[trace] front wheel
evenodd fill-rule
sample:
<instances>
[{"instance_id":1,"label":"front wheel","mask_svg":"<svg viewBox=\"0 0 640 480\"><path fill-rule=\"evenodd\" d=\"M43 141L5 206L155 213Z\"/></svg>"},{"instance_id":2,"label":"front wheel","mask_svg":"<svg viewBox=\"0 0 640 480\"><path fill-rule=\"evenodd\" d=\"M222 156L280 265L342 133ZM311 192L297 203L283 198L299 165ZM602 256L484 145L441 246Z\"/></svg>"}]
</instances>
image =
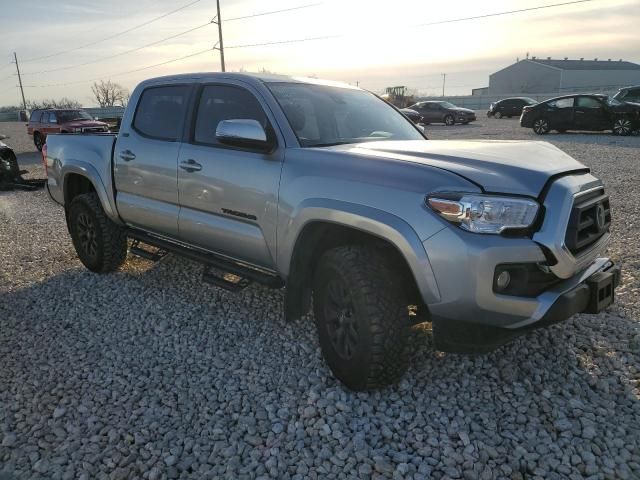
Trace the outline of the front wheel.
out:
<instances>
[{"instance_id":1,"label":"front wheel","mask_svg":"<svg viewBox=\"0 0 640 480\"><path fill-rule=\"evenodd\" d=\"M538 118L540 119L536 119L533 125L533 129L536 134L541 135L547 134L550 130L550 126L549 121L545 118Z\"/></svg>"},{"instance_id":2,"label":"front wheel","mask_svg":"<svg viewBox=\"0 0 640 480\"><path fill-rule=\"evenodd\" d=\"M328 251L320 258L314 277L314 313L320 344L325 360L336 378L352 390L360 391L378 388L394 383L405 373L408 364L407 345L409 329L409 319L406 296L402 284L402 279L385 256L372 249L358 246L341 246Z\"/></svg>"},{"instance_id":3,"label":"front wheel","mask_svg":"<svg viewBox=\"0 0 640 480\"><path fill-rule=\"evenodd\" d=\"M627 118L619 118L614 121L612 128L613 135L627 136L631 134L633 130L633 126L631 120Z\"/></svg>"},{"instance_id":4,"label":"front wheel","mask_svg":"<svg viewBox=\"0 0 640 480\"><path fill-rule=\"evenodd\" d=\"M89 270L100 273L107 273L118 269L126 261L127 251L127 239L125 230L110 220L106 215L95 192L77 195L72 201L69 207L68 224L74 246L80 260Z\"/></svg>"},{"instance_id":5,"label":"front wheel","mask_svg":"<svg viewBox=\"0 0 640 480\"><path fill-rule=\"evenodd\" d=\"M494 117L497 119L503 118L502 117L502 113L498 111L494 113Z\"/></svg>"},{"instance_id":6,"label":"front wheel","mask_svg":"<svg viewBox=\"0 0 640 480\"><path fill-rule=\"evenodd\" d=\"M446 115L444 119L444 123L448 126L451 126L455 124L455 120L453 116L451 115Z\"/></svg>"}]
</instances>

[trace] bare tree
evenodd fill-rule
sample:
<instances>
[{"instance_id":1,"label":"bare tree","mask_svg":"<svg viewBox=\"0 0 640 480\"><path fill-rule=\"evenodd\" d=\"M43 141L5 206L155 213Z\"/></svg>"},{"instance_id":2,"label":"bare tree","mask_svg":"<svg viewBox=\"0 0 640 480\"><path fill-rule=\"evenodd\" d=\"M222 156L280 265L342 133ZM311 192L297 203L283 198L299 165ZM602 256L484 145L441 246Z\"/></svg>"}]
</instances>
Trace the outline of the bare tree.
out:
<instances>
[{"instance_id":1,"label":"bare tree","mask_svg":"<svg viewBox=\"0 0 640 480\"><path fill-rule=\"evenodd\" d=\"M31 110L46 108L74 109L80 108L81 106L80 102L65 97L58 99L45 99L37 101L28 101L27 104L28 109Z\"/></svg>"},{"instance_id":2,"label":"bare tree","mask_svg":"<svg viewBox=\"0 0 640 480\"><path fill-rule=\"evenodd\" d=\"M129 97L129 91L120 85L109 80L105 82L102 80L99 82L94 82L91 88L96 100L101 107L124 106L128 103Z\"/></svg>"}]
</instances>

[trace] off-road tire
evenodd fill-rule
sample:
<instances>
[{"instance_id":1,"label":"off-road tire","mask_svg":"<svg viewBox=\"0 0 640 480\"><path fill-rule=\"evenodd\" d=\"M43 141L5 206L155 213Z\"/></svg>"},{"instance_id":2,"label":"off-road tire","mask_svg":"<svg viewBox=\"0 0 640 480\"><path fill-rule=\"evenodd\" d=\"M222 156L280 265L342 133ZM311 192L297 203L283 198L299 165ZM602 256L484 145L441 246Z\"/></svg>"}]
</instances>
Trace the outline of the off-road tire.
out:
<instances>
[{"instance_id":1,"label":"off-road tire","mask_svg":"<svg viewBox=\"0 0 640 480\"><path fill-rule=\"evenodd\" d=\"M110 220L106 215L96 193L87 193L76 196L72 201L69 207L68 218L68 225L73 244L80 260L89 270L99 273L108 273L116 270L125 262L127 254L127 238L125 230ZM88 242L86 232L89 228L86 224L90 224L94 231L91 237L95 242ZM92 243L92 248L87 246L87 243Z\"/></svg>"},{"instance_id":2,"label":"off-road tire","mask_svg":"<svg viewBox=\"0 0 640 480\"><path fill-rule=\"evenodd\" d=\"M444 117L444 121L445 125L450 126L456 125L455 124L455 119L453 115L452 115L449 114Z\"/></svg>"},{"instance_id":3,"label":"off-road tire","mask_svg":"<svg viewBox=\"0 0 640 480\"><path fill-rule=\"evenodd\" d=\"M38 151L42 151L43 146L45 142L44 141L42 134L38 132L35 132L33 136L34 140L34 144L36 147Z\"/></svg>"},{"instance_id":4,"label":"off-road tire","mask_svg":"<svg viewBox=\"0 0 640 480\"><path fill-rule=\"evenodd\" d=\"M336 378L352 390L361 391L380 388L395 382L404 374L408 365L407 345L410 326L406 297L401 276L386 255L371 248L358 246L342 246L326 251L319 260L314 276L314 313L320 344L325 360ZM337 304L331 302L331 290L336 285L342 285L353 311L349 317L357 330L357 340L351 357L347 358L338 351L330 333L332 326L337 324L331 314Z\"/></svg>"}]
</instances>

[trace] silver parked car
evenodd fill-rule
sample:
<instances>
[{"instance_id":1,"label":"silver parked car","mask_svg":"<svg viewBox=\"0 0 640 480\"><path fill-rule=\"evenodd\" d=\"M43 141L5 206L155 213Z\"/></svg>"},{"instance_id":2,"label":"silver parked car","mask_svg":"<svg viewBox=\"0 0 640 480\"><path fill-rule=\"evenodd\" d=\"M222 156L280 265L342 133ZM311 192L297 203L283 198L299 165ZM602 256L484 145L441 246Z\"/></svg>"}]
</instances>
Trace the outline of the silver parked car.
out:
<instances>
[{"instance_id":1,"label":"silver parked car","mask_svg":"<svg viewBox=\"0 0 640 480\"><path fill-rule=\"evenodd\" d=\"M405 372L409 356L407 340L412 323L432 321L435 348L456 352L485 352L531 329L561 321L579 312L597 313L612 303L620 269L603 255L610 238L611 207L603 185L586 167L550 144L539 142L488 141L427 141L420 130L394 108L370 93L350 86L311 79L229 73L207 73L163 77L142 82L133 93L118 135L50 135L45 149L49 193L64 208L70 233L80 260L93 272L108 273L122 266L129 252L158 261L166 250L203 263L203 279L228 290L240 290L253 281L276 288L287 287L283 311L287 320L301 318L313 307L321 348L334 375L353 390L377 388L395 381Z\"/></svg>"}]
</instances>

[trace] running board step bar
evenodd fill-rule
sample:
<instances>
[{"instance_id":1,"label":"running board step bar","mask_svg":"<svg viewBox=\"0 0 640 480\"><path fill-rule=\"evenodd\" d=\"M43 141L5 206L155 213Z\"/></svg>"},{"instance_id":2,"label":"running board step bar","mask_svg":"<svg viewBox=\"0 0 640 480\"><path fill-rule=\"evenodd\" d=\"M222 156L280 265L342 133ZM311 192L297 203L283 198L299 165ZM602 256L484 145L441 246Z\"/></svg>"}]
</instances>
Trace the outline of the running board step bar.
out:
<instances>
[{"instance_id":1,"label":"running board step bar","mask_svg":"<svg viewBox=\"0 0 640 480\"><path fill-rule=\"evenodd\" d=\"M205 266L203 273L202 279L204 282L209 283L232 292L237 292L249 286L251 281L246 278L230 273L219 273L212 271L212 267Z\"/></svg>"},{"instance_id":2,"label":"running board step bar","mask_svg":"<svg viewBox=\"0 0 640 480\"><path fill-rule=\"evenodd\" d=\"M155 252L150 251L145 249L140 246L140 240L134 239L129 249L130 252L135 255L149 260L155 262L156 262L163 258L167 253L167 251L156 247L157 248Z\"/></svg>"},{"instance_id":3,"label":"running board step bar","mask_svg":"<svg viewBox=\"0 0 640 480\"><path fill-rule=\"evenodd\" d=\"M130 229L126 234L137 243L135 247L149 254L138 246L139 243L144 243L157 248L161 251L174 253L205 265L205 269L203 273L203 280L231 291L238 291L248 286L250 282L256 282L271 288L280 288L284 286L284 282L282 278L273 273L237 262L223 256L193 248L185 245L154 236L138 230ZM211 268L217 269L221 273L212 273Z\"/></svg>"}]
</instances>

